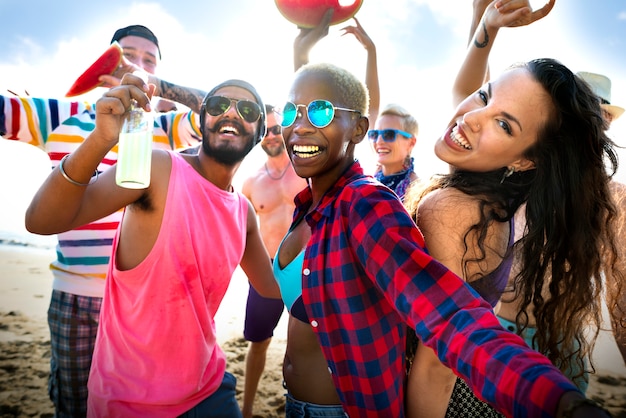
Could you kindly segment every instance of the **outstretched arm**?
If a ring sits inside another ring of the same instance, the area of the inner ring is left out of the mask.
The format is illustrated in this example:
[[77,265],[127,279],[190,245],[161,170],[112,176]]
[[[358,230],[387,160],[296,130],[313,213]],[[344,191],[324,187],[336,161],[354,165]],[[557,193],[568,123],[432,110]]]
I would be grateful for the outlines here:
[[[155,96],[170,100],[185,105],[199,115],[201,105],[206,93],[202,90],[178,85],[161,79],[152,74],[148,74],[148,83],[152,84],[156,86],[154,93]],[[138,71],[145,72],[141,68],[124,58],[121,64],[112,75],[104,75],[100,76],[99,80],[104,83],[104,87],[111,87],[120,85],[122,77],[126,74]]]
[[184,105],[188,107],[193,111],[199,115],[202,103],[202,102],[207,92],[202,90],[189,87],[185,87],[166,81],[160,79],[151,75],[149,78],[149,82],[156,85],[155,95]]

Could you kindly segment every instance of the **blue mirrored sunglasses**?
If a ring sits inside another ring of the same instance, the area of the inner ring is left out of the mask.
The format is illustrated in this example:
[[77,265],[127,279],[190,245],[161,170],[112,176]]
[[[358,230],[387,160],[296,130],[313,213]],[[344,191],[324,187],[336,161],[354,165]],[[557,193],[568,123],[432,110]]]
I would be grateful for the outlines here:
[[287,102],[281,109],[275,109],[277,119],[282,127],[288,127],[292,125],[300,114],[298,110],[301,107],[305,107],[308,120],[315,128],[323,128],[329,125],[334,118],[336,110],[340,110],[357,113],[361,116],[361,112],[351,109],[337,107],[327,100],[313,100],[307,105],[297,105],[291,102]]
[[368,131],[368,137],[372,142],[376,142],[379,136],[380,135],[384,141],[390,143],[395,141],[398,134],[407,138],[411,138],[412,136],[411,134],[405,131],[400,130],[396,129],[389,129],[377,130],[373,129]]

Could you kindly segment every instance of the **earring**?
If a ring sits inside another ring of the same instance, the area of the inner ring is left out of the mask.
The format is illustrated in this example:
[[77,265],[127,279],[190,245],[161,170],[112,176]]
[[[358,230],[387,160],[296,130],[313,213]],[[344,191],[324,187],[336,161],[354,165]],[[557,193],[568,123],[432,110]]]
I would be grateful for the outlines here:
[[506,167],[508,168],[504,171],[503,176],[500,183],[502,184],[506,178],[510,177],[515,171],[515,168],[513,167]]
[[410,167],[411,161],[411,156],[408,154],[407,154],[403,162],[403,167],[404,169],[408,169]]

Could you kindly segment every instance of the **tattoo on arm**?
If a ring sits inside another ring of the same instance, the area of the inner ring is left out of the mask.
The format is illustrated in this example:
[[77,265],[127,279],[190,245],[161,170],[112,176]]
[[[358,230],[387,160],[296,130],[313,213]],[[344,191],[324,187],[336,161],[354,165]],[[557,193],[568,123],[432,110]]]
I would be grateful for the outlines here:
[[483,42],[479,42],[477,38],[479,37],[477,35],[474,40],[474,45],[478,48],[485,48],[489,43],[489,36],[486,27],[485,23],[483,22],[482,26],[483,28],[484,40]]
[[171,100],[182,104],[188,107],[195,112],[199,114],[203,98],[206,94],[204,91],[192,88],[179,86],[175,84],[162,80],[161,79],[159,85],[160,97]]

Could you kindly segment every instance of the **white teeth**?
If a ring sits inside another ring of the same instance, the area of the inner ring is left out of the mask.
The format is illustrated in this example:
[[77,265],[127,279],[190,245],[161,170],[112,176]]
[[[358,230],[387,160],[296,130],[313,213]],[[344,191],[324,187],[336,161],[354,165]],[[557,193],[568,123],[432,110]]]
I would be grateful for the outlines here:
[[220,133],[228,133],[236,135],[238,135],[238,130],[235,128],[231,126],[225,125],[226,126],[222,126],[220,130]]
[[472,148],[468,141],[458,132],[458,125],[452,129],[450,136],[453,141],[454,142],[460,146],[468,150],[471,150]]
[[310,158],[320,153],[320,149],[318,146],[310,145],[294,145],[293,148],[293,152],[300,158]]
[[307,153],[312,153],[320,151],[318,146],[308,145],[295,145],[293,146],[294,152]]

